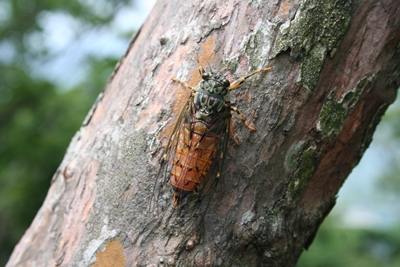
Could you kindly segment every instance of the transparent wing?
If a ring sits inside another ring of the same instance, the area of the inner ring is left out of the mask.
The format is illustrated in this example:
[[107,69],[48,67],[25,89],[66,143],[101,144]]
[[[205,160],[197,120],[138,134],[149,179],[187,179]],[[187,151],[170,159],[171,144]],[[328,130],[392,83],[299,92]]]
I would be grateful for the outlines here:
[[212,133],[218,135],[218,138],[216,154],[209,171],[205,176],[202,183],[205,188],[200,188],[202,195],[206,194],[210,188],[216,185],[221,176],[224,160],[226,153],[227,144],[229,139],[230,132],[229,121],[231,117],[230,110],[228,109],[221,113],[216,122],[209,130],[206,136]]
[[[180,136],[182,131],[189,129],[187,125],[191,123],[193,119],[192,112],[193,102],[191,97],[188,102],[183,108],[165,149],[161,163],[160,168],[154,188],[153,198],[151,206],[157,217],[161,218],[164,224],[170,227],[180,225],[178,231],[191,234],[192,230],[197,228],[207,209],[214,191],[222,172],[225,154],[230,133],[229,123],[231,116],[229,107],[215,117],[211,126],[202,136],[202,139],[207,140],[207,137],[211,137],[218,136],[216,151],[208,171],[204,176],[196,191],[187,195],[177,208],[173,206],[173,191],[170,184],[171,170],[175,161],[179,160],[186,161],[188,157],[178,155],[175,157]],[[205,163],[199,162],[194,163],[200,168],[200,165]],[[202,147],[207,147],[208,143],[202,142]],[[214,138],[209,138],[210,142],[213,142]]]
[[[173,159],[176,152],[176,147],[178,143],[181,129],[182,131],[182,126],[185,120],[185,117],[190,116],[190,109],[191,97],[183,108],[181,112],[175,125],[161,159],[160,164],[160,168],[158,173],[156,179],[153,190],[153,194],[151,204],[151,208],[154,208],[157,202],[161,201],[164,202],[171,202],[172,196],[169,189],[169,184],[170,174],[173,163]],[[170,203],[164,203],[163,207],[164,206]]]
[[[231,116],[229,108],[218,116],[215,122],[209,130],[204,134],[203,138],[217,134],[218,136],[216,154],[209,170],[198,187],[197,192],[188,195],[178,208],[179,208],[179,213],[181,229],[180,231],[190,235],[201,223],[203,219],[213,195],[218,182],[221,177],[222,170],[227,146],[230,133],[230,129],[229,125]],[[187,216],[188,213],[194,216]]]

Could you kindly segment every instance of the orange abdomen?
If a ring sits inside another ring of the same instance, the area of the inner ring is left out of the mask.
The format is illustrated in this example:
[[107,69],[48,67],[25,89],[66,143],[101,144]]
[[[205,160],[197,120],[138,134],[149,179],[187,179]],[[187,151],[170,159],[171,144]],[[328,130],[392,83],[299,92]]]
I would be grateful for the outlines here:
[[[217,147],[218,135],[212,132],[209,132],[207,127],[203,121],[195,121],[192,126],[192,130],[190,124],[183,124],[180,132],[179,139],[173,161],[173,165],[171,171],[171,177],[170,182],[174,190],[174,205],[178,205],[180,200],[187,194],[196,190],[198,186],[208,172],[216,154]],[[208,131],[207,137],[205,135]]]

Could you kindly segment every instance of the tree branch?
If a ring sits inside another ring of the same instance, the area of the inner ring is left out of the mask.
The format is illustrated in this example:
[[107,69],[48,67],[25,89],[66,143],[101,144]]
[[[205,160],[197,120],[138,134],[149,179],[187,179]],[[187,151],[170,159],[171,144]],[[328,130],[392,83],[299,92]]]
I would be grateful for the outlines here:
[[[15,250],[7,266],[35,265],[58,266],[95,265],[113,261],[120,266],[236,266],[294,266],[304,247],[309,246],[320,224],[334,205],[337,193],[352,168],[356,165],[371,141],[376,126],[389,104],[394,101],[399,82],[400,7],[396,1],[279,1],[272,3],[208,0],[195,5],[188,1],[159,1],[144,25],[84,124],[72,141],[57,173],[42,208]],[[173,207],[171,198],[162,198],[149,210],[163,147],[190,92],[178,84],[171,83],[172,76],[195,86],[200,79],[194,54],[199,54],[201,66],[224,72],[230,80],[266,66],[274,66],[274,71],[253,76],[234,93],[234,100],[248,124],[256,126],[257,132],[250,131],[234,118],[234,127],[240,146],[229,140],[223,173],[212,194],[207,194],[201,203],[181,209]]]

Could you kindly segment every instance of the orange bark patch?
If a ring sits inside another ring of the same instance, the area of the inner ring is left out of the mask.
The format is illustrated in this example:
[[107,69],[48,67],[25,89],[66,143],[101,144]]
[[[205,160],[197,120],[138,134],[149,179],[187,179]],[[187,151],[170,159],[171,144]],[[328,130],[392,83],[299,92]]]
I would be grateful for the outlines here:
[[292,6],[292,4],[287,2],[288,1],[282,1],[280,6],[279,8],[279,12],[282,18],[286,18],[287,17]]
[[[211,36],[202,44],[201,49],[199,56],[200,66],[207,66],[207,64],[215,60],[215,51],[214,53],[215,45],[215,39]],[[181,111],[184,106],[189,98],[190,94],[181,84],[173,83],[174,88],[177,88],[178,90],[176,94],[176,101],[173,107],[173,113],[177,115],[176,118],[178,118]],[[194,87],[200,82],[201,78],[199,73],[198,68],[194,68],[190,73],[190,78],[188,81],[184,80],[190,86]],[[175,123],[169,125],[161,132],[160,137],[168,136],[172,133]]]
[[98,251],[96,257],[96,262],[91,266],[94,267],[106,267],[121,266],[125,266],[126,262],[125,256],[123,252],[124,248],[123,247],[120,243],[120,239],[118,238],[108,243],[107,243],[104,251]]
[[201,52],[199,60],[200,61],[200,65],[205,66],[209,63],[214,61],[215,59],[215,51],[214,53],[215,45],[215,41],[213,37],[211,35],[211,37],[207,39],[204,43],[201,48]]
[[[199,62],[200,66],[207,66],[209,63],[214,62],[215,58],[215,51],[214,53],[215,45],[215,41],[213,37],[211,36],[202,44],[201,48],[201,52],[199,56]],[[199,74],[198,68],[196,68],[191,71],[191,77],[189,81],[189,85],[195,86],[196,84],[200,82],[201,78]]]

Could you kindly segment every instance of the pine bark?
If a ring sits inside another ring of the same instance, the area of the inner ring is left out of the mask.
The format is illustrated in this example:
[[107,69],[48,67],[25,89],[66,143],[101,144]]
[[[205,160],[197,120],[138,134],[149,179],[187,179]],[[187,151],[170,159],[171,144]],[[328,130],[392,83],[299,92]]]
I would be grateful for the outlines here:
[[[400,82],[400,7],[396,0],[364,1],[326,0],[228,1],[192,1],[160,0],[136,36],[79,131],[72,140],[64,159],[54,177],[46,199],[32,224],[16,247],[7,265],[12,266],[294,266],[303,250],[309,246],[320,224],[334,206],[338,191],[352,169],[356,165],[371,142],[373,133],[387,107],[394,101]],[[234,93],[234,101],[248,123],[258,129],[252,133],[234,116],[235,135],[240,144],[229,141],[222,177],[206,200],[207,209],[199,214],[200,209],[186,210],[178,216],[171,200],[155,202],[155,208],[150,209],[162,153],[175,122],[191,92],[170,80],[173,76],[193,86],[200,80],[195,54],[204,68],[222,71],[231,80],[263,67],[272,66],[274,71],[253,76]],[[188,218],[193,224],[180,224],[181,217]]]

